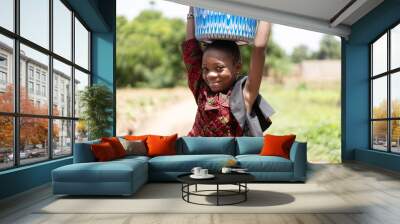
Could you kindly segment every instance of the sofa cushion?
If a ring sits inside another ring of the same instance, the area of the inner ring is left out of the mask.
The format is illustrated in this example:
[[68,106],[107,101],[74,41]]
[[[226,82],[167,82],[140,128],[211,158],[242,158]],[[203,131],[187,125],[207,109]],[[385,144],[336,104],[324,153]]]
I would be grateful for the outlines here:
[[291,160],[286,159],[282,157],[272,156],[249,155],[239,155],[235,157],[238,161],[241,168],[247,168],[249,172],[292,172],[293,170],[293,164]]
[[264,138],[262,137],[236,137],[236,143],[237,141],[236,148],[236,155],[253,154],[259,154],[263,146],[264,142]]
[[[143,172],[144,170],[148,171],[143,167],[147,166],[146,162],[140,160],[132,159],[130,161],[124,160],[119,160],[104,162],[79,163],[67,165],[60,167],[52,171],[53,181],[64,182],[128,182],[132,181],[132,177],[134,172]],[[147,173],[143,173],[143,175],[147,176]]]
[[94,144],[98,144],[101,142],[98,138],[97,140],[83,142],[75,143],[74,147],[73,160],[74,163],[81,163],[90,162],[94,162],[97,160],[96,159],[92,151],[91,150],[91,145]]
[[131,155],[130,156],[126,156],[126,157],[115,160],[112,161],[115,162],[119,162],[123,161],[124,162],[128,162],[128,163],[132,161],[139,160],[137,161],[149,162],[147,161],[151,158],[146,156]]
[[177,134],[174,134],[169,136],[151,135],[148,136],[146,142],[147,143],[148,151],[147,155],[152,157],[156,156],[171,155],[175,155],[176,153],[176,146]]
[[193,155],[206,154],[217,154],[234,155],[235,151],[235,142],[233,137],[180,137],[177,143],[177,154]]
[[290,150],[293,143],[295,141],[296,135],[290,134],[292,135],[288,135],[278,136],[268,134],[264,136],[264,144],[262,149],[261,150],[260,155],[265,156],[278,156],[283,157],[287,159],[290,159]]
[[118,137],[104,137],[100,139],[102,140],[100,141],[104,142],[108,142],[112,147],[114,151],[117,158],[121,158],[126,156],[126,152]]
[[208,169],[212,172],[218,171],[226,164],[229,159],[236,159],[230,155],[220,155],[210,154],[208,155],[184,155],[164,156],[154,157],[149,160],[149,170],[153,172],[156,171],[160,171],[167,172],[171,171],[178,172],[191,172],[192,167],[202,167]]
[[115,151],[110,143],[106,142],[104,142],[97,144],[93,144],[91,145],[91,149],[96,159],[96,161],[100,161],[101,162],[113,160],[117,158],[118,158]]
[[120,141],[124,148],[126,152],[126,156],[131,155],[135,155],[146,156],[147,154],[147,150],[145,141],[139,140],[127,140],[124,138],[119,138]]
[[123,137],[124,139],[129,140],[137,140],[146,141],[146,140],[148,136],[149,135],[141,135],[137,136],[131,135],[127,135]]

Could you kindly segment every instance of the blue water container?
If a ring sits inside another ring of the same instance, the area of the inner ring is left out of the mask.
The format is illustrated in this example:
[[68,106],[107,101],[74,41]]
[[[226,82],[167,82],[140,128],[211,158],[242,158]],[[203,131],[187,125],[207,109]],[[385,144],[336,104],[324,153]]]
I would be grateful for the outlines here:
[[213,40],[220,39],[236,41],[238,45],[248,44],[252,44],[254,40],[256,32],[257,26],[257,20],[251,18],[229,14],[221,12],[200,8],[194,8],[195,26],[195,36],[197,40],[209,43]]

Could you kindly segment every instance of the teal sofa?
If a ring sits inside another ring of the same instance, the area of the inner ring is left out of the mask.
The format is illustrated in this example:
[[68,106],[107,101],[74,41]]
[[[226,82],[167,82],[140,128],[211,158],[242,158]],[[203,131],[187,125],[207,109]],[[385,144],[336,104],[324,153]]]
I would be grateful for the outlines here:
[[208,169],[212,172],[218,172],[230,160],[234,158],[242,168],[247,168],[250,173],[254,175],[257,182],[305,182],[306,178],[307,154],[307,147],[306,143],[295,142],[292,146],[289,159],[273,156],[262,156],[258,155],[263,145],[263,137],[180,137],[176,143],[177,155],[152,157],[140,156],[128,156],[121,159],[104,162],[96,162],[89,145],[100,142],[94,141],[75,144],[74,163],[52,170],[52,185],[54,194],[83,195],[132,195],[142,186],[148,182],[176,181],[178,175],[189,172],[194,167],[199,166]]

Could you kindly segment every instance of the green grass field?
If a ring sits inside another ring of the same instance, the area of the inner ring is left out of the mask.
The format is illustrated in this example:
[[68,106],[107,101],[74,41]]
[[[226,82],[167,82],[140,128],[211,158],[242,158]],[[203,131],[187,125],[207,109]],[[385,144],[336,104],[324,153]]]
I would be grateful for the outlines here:
[[266,133],[279,135],[292,133],[297,135],[296,140],[301,141],[306,141],[308,145],[308,160],[314,162],[341,163],[340,152],[341,145],[340,140],[341,135],[340,128],[340,83],[338,82],[325,84],[287,83],[283,85],[272,84],[267,81],[263,81],[260,92],[263,97],[267,99],[277,112],[272,117],[273,123]]

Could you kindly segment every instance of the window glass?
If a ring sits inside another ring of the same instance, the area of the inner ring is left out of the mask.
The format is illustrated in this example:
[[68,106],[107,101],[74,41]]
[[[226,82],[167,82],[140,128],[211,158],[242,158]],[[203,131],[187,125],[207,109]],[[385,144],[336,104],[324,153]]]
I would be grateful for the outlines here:
[[372,108],[373,113],[372,118],[387,118],[387,77],[385,76],[373,80],[372,91],[372,97],[373,97],[372,101],[373,109]]
[[[48,84],[49,86],[48,77],[48,56],[33,49],[22,44],[21,43],[20,60],[20,107],[21,113],[29,114],[33,114],[48,115],[48,106],[49,102],[48,93]],[[33,94],[30,94],[28,81],[27,67],[32,67],[35,71],[34,87],[35,89]],[[36,102],[36,104],[31,103],[32,100]],[[43,81],[43,76],[45,77],[45,81]],[[42,86],[46,92],[43,92]]]
[[20,163],[23,164],[34,163],[40,161],[49,159],[48,146],[48,119],[40,118],[21,117],[20,120]]
[[[90,83],[90,75],[81,70],[90,70],[90,33],[78,19],[73,17],[73,13],[67,6],[65,0],[0,0],[0,27],[14,32],[15,8],[15,2],[19,3],[19,36],[14,38],[21,39],[19,46],[19,74],[15,74],[14,45],[15,40],[0,33],[0,112],[13,113],[16,106],[21,114],[4,114],[0,115],[0,171],[18,165],[31,164],[49,159],[49,144],[52,144],[54,158],[60,157],[72,154],[72,147],[73,137],[81,142],[87,140],[87,127],[84,122],[76,121],[71,118],[81,116],[80,99],[80,94]],[[52,74],[49,73],[49,54],[41,52],[36,45],[52,51],[56,54],[80,66],[71,66],[52,58]],[[19,99],[15,100],[15,76],[19,82]],[[20,144],[18,149],[13,148],[16,138]],[[50,49],[50,36],[52,36],[53,49]],[[19,121],[19,126],[14,128],[15,121]],[[53,113],[49,115],[49,106],[51,106]],[[13,132],[15,128],[19,130],[16,136]],[[17,165],[15,157],[20,157],[19,163]],[[34,44],[27,44],[23,39],[28,40]],[[50,97],[52,97],[53,105],[50,105]],[[50,77],[52,81],[52,90],[50,86]],[[44,115],[39,118],[32,115]],[[52,10],[52,18],[50,18],[50,10]],[[73,50],[72,42],[76,43]],[[81,66],[83,69],[73,68]],[[16,100],[20,105],[15,105]],[[75,58],[71,58],[74,52]],[[73,71],[75,75],[73,80]]]
[[13,61],[13,40],[4,36],[0,34],[0,112],[14,112],[14,84]]
[[72,90],[71,86],[72,83],[71,66],[65,64],[55,59],[53,61],[53,115],[65,117],[72,117]]
[[53,157],[59,157],[69,155],[73,154],[72,153],[72,121],[70,120],[66,120],[56,119],[58,120],[53,120],[53,136],[52,134],[53,140]]
[[372,130],[373,134],[372,137],[373,145],[373,149],[384,151],[387,151],[387,121],[373,121],[372,124]]
[[79,65],[84,68],[89,70],[89,33],[79,20],[75,17],[75,63]]
[[14,162],[13,146],[13,138],[14,134],[13,129],[14,129],[13,122],[13,117],[9,116],[1,116],[0,114],[0,127],[1,125],[0,132],[0,170],[8,168],[13,166]]
[[391,30],[391,69],[399,68],[400,66],[400,24]]
[[372,64],[373,76],[380,74],[387,71],[387,34],[386,34],[381,37],[372,45],[373,51]]
[[398,72],[394,74],[391,74],[391,116],[396,118],[400,118],[400,72]]
[[77,69],[75,69],[75,117],[80,117],[81,112],[80,101],[80,96],[82,92],[89,84],[89,75]]
[[14,31],[14,25],[13,21],[14,15],[14,5],[13,7],[14,1],[12,0],[1,0],[0,3],[0,26],[7,29],[11,31]]
[[71,49],[72,45],[71,41],[72,35],[72,22],[71,20],[72,16],[72,12],[59,0],[53,0],[53,51],[71,61]]
[[22,36],[31,41],[43,47],[48,49],[49,43],[49,0],[20,0],[20,32]]
[[87,141],[88,139],[88,130],[86,122],[83,120],[77,120],[79,121],[75,121],[75,141],[76,143],[79,142]]
[[391,151],[396,153],[400,153],[400,120],[392,120],[391,123]]

